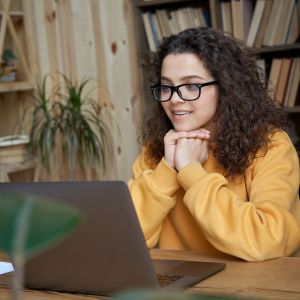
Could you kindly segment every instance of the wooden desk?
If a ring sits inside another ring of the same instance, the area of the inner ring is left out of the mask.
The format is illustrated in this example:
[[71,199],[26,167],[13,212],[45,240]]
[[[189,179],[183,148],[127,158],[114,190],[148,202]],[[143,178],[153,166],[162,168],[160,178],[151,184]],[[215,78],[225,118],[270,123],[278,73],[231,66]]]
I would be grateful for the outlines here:
[[226,268],[222,271],[203,281],[195,285],[190,291],[202,293],[225,294],[229,295],[255,297],[262,299],[295,299],[300,300],[300,257],[285,257],[262,262],[246,262],[236,259],[219,259],[194,253],[168,251],[152,250],[151,254],[153,258],[181,259],[195,261],[199,260],[206,261],[220,261],[226,263]]
[[[253,262],[249,263],[232,258],[226,259],[218,259],[213,257],[200,255],[194,252],[176,251],[151,250],[151,255],[153,258],[168,259],[175,259],[195,261],[221,261],[226,263],[226,268],[222,271],[190,288],[187,292],[198,293],[206,293],[253,297],[261,299],[295,299],[300,300],[300,257],[287,257],[261,262]],[[47,292],[37,291],[25,290],[23,300],[36,299],[50,300],[59,299],[63,300],[96,299],[102,299],[104,298],[93,296],[75,295],[64,293]],[[0,276],[0,300],[9,299],[9,294],[10,276]]]

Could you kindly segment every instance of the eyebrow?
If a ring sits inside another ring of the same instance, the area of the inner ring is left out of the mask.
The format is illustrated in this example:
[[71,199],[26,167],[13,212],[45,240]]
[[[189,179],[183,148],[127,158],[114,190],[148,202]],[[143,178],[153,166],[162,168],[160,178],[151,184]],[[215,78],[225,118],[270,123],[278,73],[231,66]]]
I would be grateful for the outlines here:
[[[204,80],[204,78],[198,75],[188,75],[190,76],[185,76],[179,79],[183,80],[187,80],[196,78]],[[163,76],[161,76],[161,80],[165,80],[171,82],[173,81],[167,77]]]

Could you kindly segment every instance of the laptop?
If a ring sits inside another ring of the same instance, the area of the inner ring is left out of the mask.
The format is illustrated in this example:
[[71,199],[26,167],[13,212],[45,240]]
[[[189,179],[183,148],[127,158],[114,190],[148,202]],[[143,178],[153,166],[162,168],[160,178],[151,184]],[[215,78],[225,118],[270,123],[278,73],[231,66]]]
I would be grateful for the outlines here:
[[0,198],[2,192],[19,191],[42,196],[77,207],[83,212],[84,220],[73,232],[57,245],[29,259],[25,265],[25,287],[32,289],[36,289],[109,296],[127,289],[147,288],[178,289],[185,289],[225,268],[225,263],[207,262],[189,262],[170,260],[152,260],[145,242],[130,194],[126,183],[122,181],[95,181],[93,182],[50,182],[0,183]]

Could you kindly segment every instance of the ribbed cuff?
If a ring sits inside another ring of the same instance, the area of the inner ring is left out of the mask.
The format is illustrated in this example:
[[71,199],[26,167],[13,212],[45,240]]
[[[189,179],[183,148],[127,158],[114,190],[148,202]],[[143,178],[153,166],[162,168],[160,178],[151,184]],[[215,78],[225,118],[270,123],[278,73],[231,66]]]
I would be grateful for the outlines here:
[[180,186],[177,179],[177,171],[171,167],[169,165],[165,160],[163,157],[162,159],[157,166],[150,176],[152,186],[153,185],[158,190],[165,194],[170,195],[171,195],[176,192],[176,191]]
[[187,190],[199,180],[208,173],[204,170],[204,169],[200,163],[196,162],[194,163],[188,164],[188,165],[181,169],[177,176],[177,179],[180,185],[186,190]]

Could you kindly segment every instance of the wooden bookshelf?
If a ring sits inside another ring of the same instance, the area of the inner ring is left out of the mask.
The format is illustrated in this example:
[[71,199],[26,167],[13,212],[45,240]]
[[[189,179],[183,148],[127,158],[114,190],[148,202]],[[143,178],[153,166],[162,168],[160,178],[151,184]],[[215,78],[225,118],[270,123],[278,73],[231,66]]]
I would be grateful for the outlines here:
[[17,7],[21,9],[15,9],[15,4],[10,1],[0,1],[0,18],[1,22],[0,41],[0,46],[1,62],[2,60],[2,56],[5,49],[10,49],[15,54],[17,61],[17,73],[16,80],[10,82],[0,81],[0,92],[5,92],[32,89],[33,84],[31,82],[33,81],[33,77],[30,66],[31,66],[29,47],[30,41],[27,40],[26,32],[26,20],[22,6]]
[[[0,36],[0,55],[2,63],[3,61],[3,55],[7,48],[16,57],[12,63],[11,69],[14,71],[12,73],[8,67],[9,63],[5,64],[6,68],[1,65],[0,94],[0,126],[1,130],[0,137],[14,134],[18,134],[27,130],[26,125],[22,123],[25,118],[24,111],[28,107],[32,100],[33,92],[35,88],[35,83],[36,65],[36,56],[34,52],[35,46],[31,38],[32,36],[31,24],[32,16],[30,15],[32,12],[30,1],[10,0],[5,1],[0,1],[0,21],[1,25]],[[11,75],[15,73],[15,79]]]
[[[245,23],[241,24],[236,23],[238,19],[243,21],[243,18],[248,18],[248,35],[253,28],[257,30],[252,37],[252,46],[248,45],[248,41],[247,36],[244,36],[244,41],[251,49],[258,59],[263,60],[265,68],[266,78],[270,75],[270,71],[273,59],[278,58],[282,59],[289,58],[299,58],[300,54],[300,43],[299,36],[300,28],[298,23],[298,34],[290,35],[291,30],[295,31],[295,20],[297,20],[297,12],[300,8],[295,5],[291,11],[292,0],[259,0],[260,1],[265,1],[265,4],[260,3],[264,10],[263,12],[254,14],[258,0],[205,0],[200,1],[182,0],[135,0],[137,20],[136,22],[139,36],[138,40],[139,48],[138,50],[142,74],[142,85],[145,91],[145,102],[149,101],[151,96],[148,90],[149,84],[147,78],[147,73],[144,69],[144,59],[149,50],[147,43],[148,38],[144,25],[143,14],[147,13],[156,14],[157,10],[162,10],[173,11],[181,8],[190,7],[201,7],[207,11],[210,17],[210,24],[208,25],[223,31],[224,22],[216,21],[220,16],[228,21],[228,17],[224,14],[229,12],[232,23],[232,30],[231,34],[236,37],[233,28],[236,22],[235,26],[246,26]],[[297,134],[300,138],[300,101],[299,82],[298,85],[298,90],[294,107],[283,107],[289,115],[296,128]],[[276,28],[282,32],[281,39],[276,36],[277,32],[272,28],[273,23]],[[283,32],[281,26],[288,26],[286,22],[290,22],[288,31]],[[267,26],[269,29],[270,39],[264,39],[264,35],[267,35]],[[260,15],[260,20],[251,19],[255,15]],[[277,5],[285,14],[283,17],[283,12],[276,10]],[[252,26],[252,22],[259,22],[256,26]],[[276,7],[271,11],[276,1]],[[235,14],[234,16],[233,5],[235,6]],[[296,2],[300,7],[300,0]],[[264,46],[268,44],[274,44],[271,46]],[[260,31],[263,35],[259,36]],[[286,42],[281,43],[282,39]],[[264,26],[264,29],[259,26]],[[261,46],[255,47],[260,44]],[[270,7],[270,1],[272,2]]]
[[8,92],[25,91],[29,91],[34,89],[35,88],[35,84],[33,82],[29,81],[16,81],[14,82],[0,82],[0,93]]

